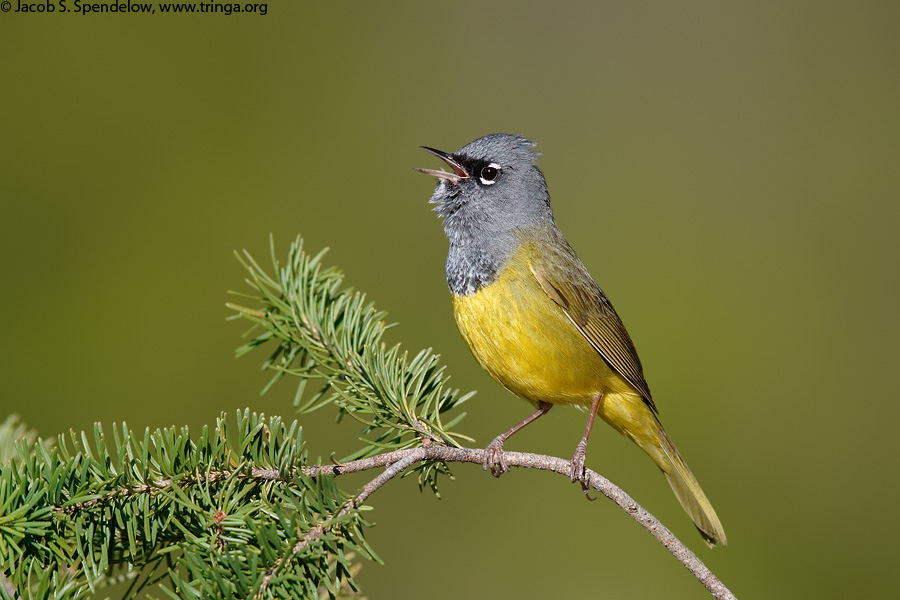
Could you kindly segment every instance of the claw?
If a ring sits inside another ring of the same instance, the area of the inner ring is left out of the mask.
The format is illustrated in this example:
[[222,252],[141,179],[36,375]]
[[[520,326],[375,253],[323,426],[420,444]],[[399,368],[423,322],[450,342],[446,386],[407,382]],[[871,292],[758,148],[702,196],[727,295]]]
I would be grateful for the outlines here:
[[571,481],[574,482],[578,481],[581,485],[583,493],[588,500],[593,501],[597,499],[589,495],[590,488],[584,465],[586,454],[586,441],[582,440],[577,446],[571,462]]
[[504,459],[503,452],[503,443],[511,436],[533,421],[547,413],[552,408],[551,404],[544,402],[540,402],[536,411],[525,419],[494,439],[485,449],[483,460],[483,470],[490,470],[493,475],[498,478],[509,469]]
[[596,499],[590,496],[588,492],[590,488],[584,465],[586,452],[586,446],[601,402],[603,398],[603,394],[596,394],[592,400],[591,408],[583,437],[576,447],[575,453],[571,462],[572,467],[571,476],[571,480],[580,482],[584,494],[587,499],[592,501]]
[[502,436],[497,436],[485,449],[483,463],[483,470],[489,470],[493,476],[498,478],[504,473],[508,471],[508,466],[505,462],[503,455],[503,441]]
[[583,482],[585,477],[585,469],[584,465],[586,454],[586,444],[582,441],[577,446],[571,462],[572,467],[571,476],[571,482],[579,481]]

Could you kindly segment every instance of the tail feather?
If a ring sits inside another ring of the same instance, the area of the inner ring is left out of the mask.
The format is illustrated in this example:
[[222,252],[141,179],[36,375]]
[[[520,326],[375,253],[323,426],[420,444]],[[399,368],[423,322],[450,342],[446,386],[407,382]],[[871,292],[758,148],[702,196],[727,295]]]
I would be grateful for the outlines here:
[[706,542],[711,547],[717,544],[726,545],[726,537],[722,526],[713,508],[690,470],[649,406],[638,394],[607,394],[598,415],[645,451],[661,469],[680,503],[692,520]]
[[636,444],[653,459],[662,471],[681,505],[699,530],[703,538],[710,547],[720,544],[726,545],[725,532],[712,506],[692,473],[649,406],[639,395],[618,393],[605,395],[599,414],[603,419]]
[[727,545],[727,541],[722,525],[713,508],[692,473],[661,426],[659,430],[661,446],[671,466],[667,469],[665,465],[660,465],[667,480],[680,503],[692,520],[709,547],[713,547],[717,544]]

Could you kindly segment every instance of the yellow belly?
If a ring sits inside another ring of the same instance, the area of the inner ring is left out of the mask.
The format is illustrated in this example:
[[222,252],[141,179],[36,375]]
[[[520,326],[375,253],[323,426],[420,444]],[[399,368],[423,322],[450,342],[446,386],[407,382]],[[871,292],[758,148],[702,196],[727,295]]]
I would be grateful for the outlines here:
[[505,387],[517,395],[536,404],[541,401],[557,404],[589,405],[596,393],[636,395],[635,389],[616,373],[567,318],[563,310],[545,294],[524,261],[514,258],[495,282],[470,295],[453,297],[454,312],[459,330],[482,367]]
[[589,343],[557,304],[547,296],[528,266],[529,248],[524,248],[511,258],[498,280],[468,296],[453,296],[454,313],[460,331],[481,366],[508,390],[533,403],[589,405],[597,394],[604,394],[597,415],[643,449],[662,470],[679,500],[710,545],[727,542],[717,515],[693,475],[664,431],[651,408],[638,391],[616,372]]

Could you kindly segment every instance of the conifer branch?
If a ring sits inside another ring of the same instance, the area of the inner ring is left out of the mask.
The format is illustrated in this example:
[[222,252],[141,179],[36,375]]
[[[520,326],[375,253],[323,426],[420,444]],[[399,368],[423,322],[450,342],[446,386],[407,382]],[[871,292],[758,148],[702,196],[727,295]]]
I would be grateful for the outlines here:
[[[323,251],[314,257],[304,253],[302,240],[298,238],[291,247],[286,265],[280,266],[272,246],[272,261],[278,277],[269,276],[246,251],[236,255],[251,275],[247,281],[256,290],[252,295],[231,293],[264,305],[259,309],[229,303],[228,307],[263,330],[237,351],[238,357],[271,341],[277,346],[263,366],[275,373],[263,392],[287,375],[299,378],[294,404],[300,413],[312,412],[334,403],[340,416],[349,415],[363,424],[368,445],[343,460],[353,460],[391,450],[419,446],[424,438],[439,444],[455,446],[472,439],[453,430],[465,415],[461,414],[445,423],[444,416],[472,396],[449,388],[444,370],[430,349],[422,350],[412,358],[397,345],[388,348],[382,340],[383,333],[392,326],[384,322],[386,313],[376,310],[364,295],[349,288],[341,288],[343,276],[337,269],[322,267]],[[420,477],[420,484],[436,488],[436,472],[427,472]],[[317,383],[317,389],[309,395],[306,388],[309,382]]]
[[[359,559],[379,560],[365,539],[364,502],[396,475],[418,473],[420,487],[437,492],[438,475],[449,474],[449,462],[482,463],[483,451],[460,445],[469,438],[455,429],[465,414],[447,415],[472,395],[452,389],[436,355],[427,349],[413,356],[384,344],[385,316],[357,292],[343,288],[341,272],[321,266],[321,255],[306,255],[298,238],[283,268],[271,253],[276,275],[268,275],[246,252],[238,256],[247,269],[253,294],[238,294],[260,306],[252,308],[231,304],[237,316],[254,322],[256,333],[238,352],[239,357],[260,346],[275,346],[263,367],[274,374],[264,390],[288,376],[298,383],[294,404],[300,414],[334,405],[339,416],[350,416],[362,424],[363,447],[334,465],[309,465],[300,424],[244,411],[232,422],[223,416],[193,438],[187,428],[133,431],[124,424],[111,426],[111,437],[99,423],[92,432],[70,433],[51,440],[41,439],[12,416],[0,428],[0,598],[78,599],[91,597],[115,582],[131,582],[124,598],[136,598],[152,589],[174,598],[337,598],[355,593],[354,573]],[[717,598],[734,598],[712,573],[654,517],[605,478],[588,470],[591,485],[619,505],[662,543]],[[570,460],[505,451],[506,464],[552,471],[569,477]],[[338,476],[384,467],[383,471],[353,494],[337,486]]]

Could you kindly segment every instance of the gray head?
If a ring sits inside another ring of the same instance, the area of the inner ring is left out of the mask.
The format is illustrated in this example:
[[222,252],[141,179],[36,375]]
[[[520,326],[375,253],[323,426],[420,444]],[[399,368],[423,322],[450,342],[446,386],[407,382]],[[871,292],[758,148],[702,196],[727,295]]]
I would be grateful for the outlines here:
[[456,294],[468,294],[493,281],[501,265],[517,248],[520,231],[554,223],[545,179],[535,163],[538,153],[533,150],[535,144],[523,137],[506,134],[492,134],[474,141],[452,154],[426,147],[424,149],[445,161],[453,171],[423,169],[419,171],[439,178],[430,202],[435,204],[450,243],[447,265],[448,284]]

